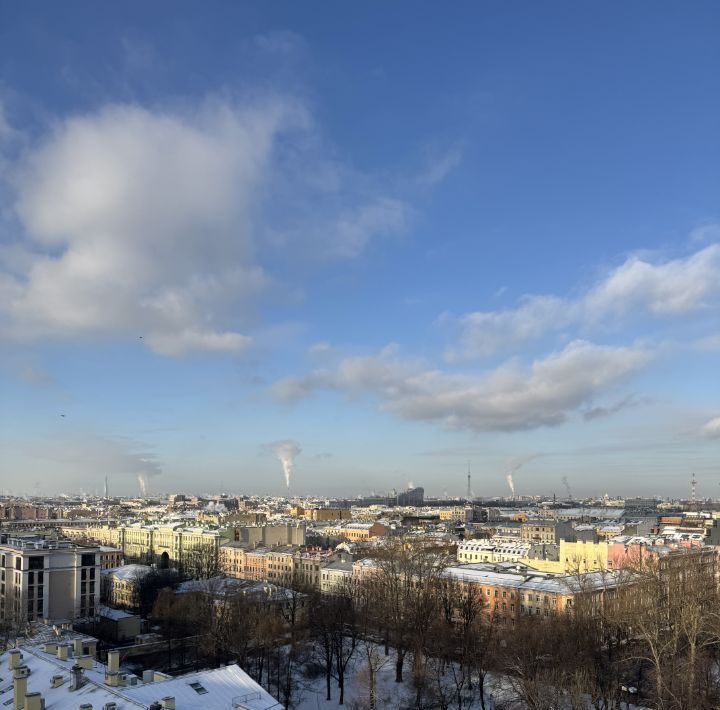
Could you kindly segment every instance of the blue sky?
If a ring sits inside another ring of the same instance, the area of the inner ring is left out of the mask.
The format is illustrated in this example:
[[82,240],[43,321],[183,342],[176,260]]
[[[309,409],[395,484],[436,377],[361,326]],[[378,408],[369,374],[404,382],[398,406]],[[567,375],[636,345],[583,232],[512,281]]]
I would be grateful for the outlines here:
[[717,3],[503,3],[361,3],[214,3],[32,4],[7,2],[0,9],[0,487],[14,492],[100,490],[106,473],[115,492],[135,492],[141,475],[151,491],[286,492],[278,451],[294,454],[291,493],[357,494],[421,483],[431,494],[461,494],[468,460],[478,495],[506,494],[505,473],[514,469],[517,493],[562,494],[565,475],[576,494],[686,494],[694,471],[700,496],[718,494],[720,429],[720,95]]

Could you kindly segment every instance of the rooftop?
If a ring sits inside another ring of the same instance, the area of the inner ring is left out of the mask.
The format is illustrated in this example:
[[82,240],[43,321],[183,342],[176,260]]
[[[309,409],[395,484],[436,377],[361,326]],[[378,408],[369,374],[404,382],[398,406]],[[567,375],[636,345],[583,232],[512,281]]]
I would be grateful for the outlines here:
[[[201,671],[174,678],[155,677],[153,681],[146,683],[132,674],[127,674],[134,683],[125,686],[111,687],[104,683],[106,666],[93,660],[92,667],[83,671],[83,685],[78,689],[70,692],[71,670],[77,659],[70,657],[64,661],[58,658],[55,654],[43,651],[43,646],[34,643],[20,647],[22,658],[21,663],[29,668],[28,692],[41,692],[46,706],[55,710],[75,710],[84,703],[90,703],[97,709],[106,703],[115,702],[119,710],[128,710],[132,708],[146,708],[166,697],[174,697],[178,708],[243,708],[247,710],[263,710],[278,709],[282,706],[238,666],[233,664],[220,669]],[[62,677],[62,683],[53,688],[51,682],[54,676]],[[3,653],[3,667],[7,667]],[[7,673],[3,671],[3,678],[7,678]]]

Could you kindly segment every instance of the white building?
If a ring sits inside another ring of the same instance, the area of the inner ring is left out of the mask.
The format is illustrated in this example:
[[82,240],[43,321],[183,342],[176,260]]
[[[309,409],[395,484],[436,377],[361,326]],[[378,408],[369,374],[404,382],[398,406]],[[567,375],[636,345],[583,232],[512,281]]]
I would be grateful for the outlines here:
[[514,541],[470,540],[459,543],[457,549],[457,562],[474,563],[486,562],[490,563],[507,562],[517,562],[527,557],[531,548],[531,544]]

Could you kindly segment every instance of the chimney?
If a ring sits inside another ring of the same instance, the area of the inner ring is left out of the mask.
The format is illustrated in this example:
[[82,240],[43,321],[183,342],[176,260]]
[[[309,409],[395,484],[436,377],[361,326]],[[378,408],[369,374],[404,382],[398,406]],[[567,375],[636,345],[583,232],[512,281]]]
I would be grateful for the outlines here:
[[73,653],[75,657],[83,655],[83,643],[82,639],[77,639],[77,638],[73,640]]
[[51,688],[56,688],[62,685],[63,684],[65,679],[63,675],[59,674],[56,674],[52,676],[51,681]]
[[29,669],[25,666],[17,666],[13,672],[13,710],[23,710],[25,707],[25,697],[27,693],[27,678],[29,674]]
[[161,699],[161,706],[166,710],[175,710],[176,704],[174,696],[167,696]]
[[8,669],[13,670],[17,668],[21,665],[22,653],[17,649],[13,649],[9,651],[8,660]]
[[25,702],[24,706],[25,710],[43,710],[44,706],[42,695],[40,692],[34,692],[30,693],[27,693],[24,698]]
[[57,659],[65,661],[68,659],[68,648],[67,644],[59,644],[57,648]]
[[83,683],[83,668],[75,662],[71,669],[71,680],[70,691],[78,690],[82,687]]
[[56,654],[57,652],[57,643],[55,642],[46,642],[44,646],[44,651],[51,654]]
[[116,650],[110,650],[107,655],[107,673],[117,673],[119,670],[119,662],[120,652]]

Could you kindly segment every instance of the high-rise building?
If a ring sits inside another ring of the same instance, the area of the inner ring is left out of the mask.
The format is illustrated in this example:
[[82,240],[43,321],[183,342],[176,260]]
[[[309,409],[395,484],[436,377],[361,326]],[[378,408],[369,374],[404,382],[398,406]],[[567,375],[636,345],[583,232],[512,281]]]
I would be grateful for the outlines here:
[[38,537],[29,538],[15,537],[4,534],[0,536],[0,620],[22,622],[26,621],[72,619],[93,616],[99,602],[100,588],[100,551],[98,547],[78,546],[69,541],[50,540]]

